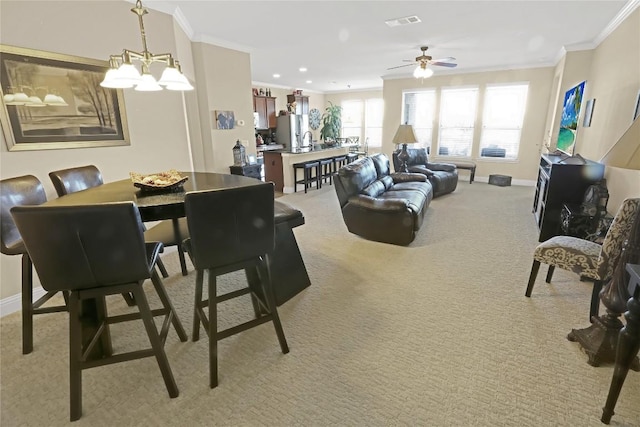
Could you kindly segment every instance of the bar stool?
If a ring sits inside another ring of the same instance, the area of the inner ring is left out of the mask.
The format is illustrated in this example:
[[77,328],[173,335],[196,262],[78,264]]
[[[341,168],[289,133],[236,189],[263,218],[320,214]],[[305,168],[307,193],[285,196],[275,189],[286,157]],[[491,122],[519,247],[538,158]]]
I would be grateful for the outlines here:
[[348,153],[346,156],[346,158],[347,164],[352,162],[358,159],[358,154],[356,153]]
[[[320,180],[321,174],[319,161],[315,160],[316,161],[309,161],[305,162],[297,163],[293,165],[294,171],[294,192],[297,192],[297,184],[304,184],[304,192],[307,193],[308,188],[310,188],[314,180],[316,183],[316,188],[319,189],[321,185]],[[298,181],[297,176],[297,170],[302,168],[303,172],[303,179]],[[311,175],[314,168],[316,172],[315,176]]]
[[322,183],[327,181],[328,178],[329,184],[332,185],[332,177],[334,166],[334,162],[333,158],[319,159],[320,181],[320,188],[322,185]]
[[340,155],[338,156],[334,156],[333,159],[333,163],[334,173],[336,173],[341,167],[346,165],[347,164],[347,160],[346,155]]

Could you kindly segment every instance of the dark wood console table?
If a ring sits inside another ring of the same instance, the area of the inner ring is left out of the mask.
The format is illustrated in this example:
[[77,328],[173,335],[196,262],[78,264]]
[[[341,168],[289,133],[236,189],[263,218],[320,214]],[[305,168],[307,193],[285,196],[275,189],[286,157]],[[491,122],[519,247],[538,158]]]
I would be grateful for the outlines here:
[[627,304],[628,310],[624,315],[627,321],[626,326],[621,329],[619,335],[616,354],[616,361],[611,384],[601,420],[604,424],[609,424],[618,398],[624,382],[631,365],[638,354],[640,347],[640,265],[627,264],[626,269],[630,273],[630,278],[628,291],[632,295]]

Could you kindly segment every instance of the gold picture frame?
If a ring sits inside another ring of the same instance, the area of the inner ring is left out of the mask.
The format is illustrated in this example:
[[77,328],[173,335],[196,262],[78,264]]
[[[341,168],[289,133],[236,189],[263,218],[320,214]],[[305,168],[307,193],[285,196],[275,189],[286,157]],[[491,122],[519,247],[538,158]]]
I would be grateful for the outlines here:
[[108,69],[108,62],[0,44],[0,94],[3,98],[0,113],[0,122],[8,150],[13,151],[82,148],[130,145],[123,90],[103,88],[99,85]]

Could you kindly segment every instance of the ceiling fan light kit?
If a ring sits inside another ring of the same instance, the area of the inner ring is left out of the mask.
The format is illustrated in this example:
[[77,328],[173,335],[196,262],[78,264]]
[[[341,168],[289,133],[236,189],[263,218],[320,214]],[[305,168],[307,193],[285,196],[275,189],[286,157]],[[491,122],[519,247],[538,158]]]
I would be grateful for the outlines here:
[[413,77],[422,79],[431,77],[434,73],[433,69],[427,66],[441,66],[451,68],[457,67],[457,64],[450,61],[455,61],[455,58],[449,57],[435,60],[430,56],[425,54],[428,48],[427,46],[420,47],[422,54],[414,59],[416,60],[404,60],[407,62],[412,62],[414,63],[388,68],[388,70],[405,67],[414,66],[416,62],[418,64],[413,73]]

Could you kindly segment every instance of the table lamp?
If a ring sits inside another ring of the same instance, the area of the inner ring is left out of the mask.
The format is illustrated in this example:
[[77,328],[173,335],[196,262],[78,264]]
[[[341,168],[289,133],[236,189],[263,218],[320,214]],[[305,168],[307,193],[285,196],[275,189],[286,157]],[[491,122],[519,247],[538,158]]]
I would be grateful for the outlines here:
[[402,148],[400,152],[397,157],[400,162],[400,172],[408,172],[407,162],[410,157],[407,151],[407,144],[412,144],[418,142],[417,138],[411,125],[405,124],[401,124],[398,129],[394,137],[392,142],[395,144],[402,144]]

